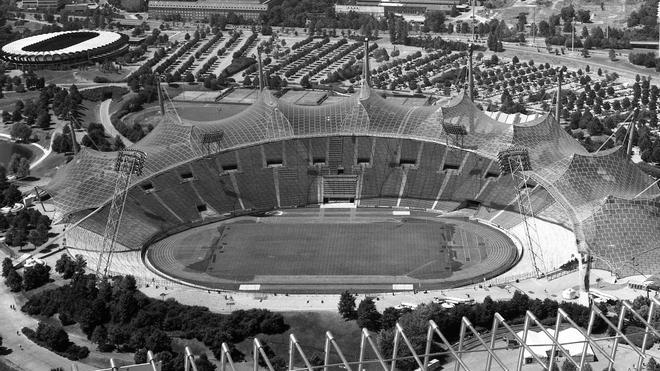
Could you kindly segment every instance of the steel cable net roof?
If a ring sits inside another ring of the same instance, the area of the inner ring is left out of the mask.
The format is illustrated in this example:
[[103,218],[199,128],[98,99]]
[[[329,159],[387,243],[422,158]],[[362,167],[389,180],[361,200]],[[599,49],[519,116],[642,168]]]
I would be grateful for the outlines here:
[[583,223],[588,244],[595,257],[594,263],[598,267],[611,270],[624,276],[637,275],[641,272],[657,272],[660,268],[660,222],[660,200],[644,199],[629,200],[610,196],[600,203]]
[[[407,138],[457,146],[495,161],[500,151],[514,146],[528,148],[531,166],[530,176],[548,191],[565,210],[573,225],[591,216],[595,207],[610,195],[629,200],[638,195],[639,199],[654,199],[660,195],[656,186],[642,193],[653,181],[629,161],[623,151],[613,150],[591,155],[575,140],[561,128],[551,116],[545,115],[524,124],[508,124],[497,121],[483,113],[462,93],[446,106],[408,107],[392,103],[365,85],[357,93],[339,102],[320,106],[300,106],[280,101],[266,91],[260,93],[255,103],[236,115],[213,122],[180,121],[173,112],[168,112],[151,133],[130,148],[144,151],[147,155],[143,175],[132,179],[132,186],[167,170],[195,160],[207,155],[205,135],[216,135],[215,152],[223,152],[262,143],[298,138],[340,135],[353,135]],[[115,154],[83,149],[72,161],[61,169],[51,183],[45,187],[53,197],[60,217],[77,211],[93,209],[108,202],[112,195],[116,174],[113,169]]]

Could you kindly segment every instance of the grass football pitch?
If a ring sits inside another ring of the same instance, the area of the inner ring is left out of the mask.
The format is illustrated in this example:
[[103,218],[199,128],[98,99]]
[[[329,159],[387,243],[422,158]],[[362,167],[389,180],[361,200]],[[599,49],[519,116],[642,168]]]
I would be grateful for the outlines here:
[[393,276],[413,274],[418,271],[438,277],[445,277],[451,274],[449,267],[451,257],[446,245],[450,227],[441,223],[411,223],[380,222],[376,223],[315,223],[311,224],[275,223],[231,223],[218,230],[207,230],[194,237],[209,242],[209,233],[213,233],[213,246],[206,260],[209,264],[189,266],[217,277],[242,281],[249,281],[257,275],[265,276],[322,275],[332,276],[341,275],[377,275]]

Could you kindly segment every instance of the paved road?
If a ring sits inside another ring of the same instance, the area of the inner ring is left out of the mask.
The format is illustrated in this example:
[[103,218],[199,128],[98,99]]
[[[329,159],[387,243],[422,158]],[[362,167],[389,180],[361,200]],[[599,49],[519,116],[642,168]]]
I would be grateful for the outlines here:
[[122,139],[123,143],[127,146],[133,143],[119,133],[112,123],[110,119],[110,114],[109,109],[112,99],[108,99],[103,101],[99,107],[99,115],[101,122],[104,127],[106,133],[114,139],[117,135]]

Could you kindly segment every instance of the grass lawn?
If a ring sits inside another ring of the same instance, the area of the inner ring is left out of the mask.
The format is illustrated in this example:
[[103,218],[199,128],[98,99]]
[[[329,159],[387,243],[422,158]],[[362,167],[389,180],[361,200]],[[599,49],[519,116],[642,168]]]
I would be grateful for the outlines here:
[[38,100],[40,93],[39,91],[27,91],[23,93],[9,92],[3,92],[4,98],[0,98],[0,110],[4,111],[8,110],[13,113],[15,104],[18,100],[24,100],[31,99]]
[[66,156],[63,154],[59,154],[54,152],[50,152],[52,153],[43,161],[35,167],[30,170],[30,174],[35,177],[41,178],[46,177],[50,177],[54,176],[55,172],[57,171],[56,167],[60,166],[66,163]]
[[[284,333],[275,335],[258,335],[259,340],[266,343],[273,349],[274,353],[288,361],[288,353],[289,335],[293,333],[308,358],[316,353],[323,359],[325,336],[325,331],[330,331],[344,354],[349,360],[358,359],[359,355],[360,335],[360,330],[355,321],[346,322],[335,312],[294,312],[292,313],[283,313],[286,322],[291,328]],[[252,346],[252,339],[248,339],[236,345],[236,347],[251,358]],[[341,362],[333,348],[331,352],[330,362]],[[296,356],[296,367],[305,367],[300,357]]]
[[[190,103],[175,102],[175,106],[179,115],[183,120],[187,120],[204,122],[215,121],[232,116],[246,109],[248,106],[240,104]],[[158,103],[154,102],[145,105],[145,109],[139,112],[129,114],[124,117],[124,122],[128,125],[132,125],[137,122],[144,127],[150,124],[157,126],[160,120],[160,115]]]

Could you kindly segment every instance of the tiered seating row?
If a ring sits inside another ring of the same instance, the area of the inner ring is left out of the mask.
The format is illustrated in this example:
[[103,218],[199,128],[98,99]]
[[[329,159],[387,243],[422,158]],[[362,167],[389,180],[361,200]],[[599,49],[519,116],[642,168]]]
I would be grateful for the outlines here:
[[[501,208],[513,199],[511,177],[485,177],[491,160],[482,159],[471,153],[455,149],[447,151],[444,145],[386,138],[353,137],[299,139],[251,147],[198,159],[153,177],[130,190],[126,206],[124,223],[127,233],[121,233],[120,242],[131,248],[138,248],[151,236],[159,231],[202,220],[202,215],[220,215],[246,209],[264,210],[273,208],[302,206],[320,202],[321,176],[334,174],[327,167],[329,145],[341,148],[341,154],[334,154],[333,161],[344,168],[344,174],[357,174],[360,206],[395,206],[452,211],[462,202],[477,197],[483,205]],[[97,219],[91,219],[84,227],[102,234],[104,226],[100,213]],[[515,224],[519,223],[519,216],[512,213],[504,213],[492,222],[504,225],[513,224],[506,220],[515,216]],[[549,196],[537,192],[533,194],[535,207],[547,207]],[[327,165],[312,165],[313,158],[322,158]],[[449,160],[455,168],[443,171],[443,164]],[[357,164],[359,158],[367,159],[370,163]],[[409,160],[403,167],[398,161],[402,158]],[[273,165],[269,161],[280,162]]]

